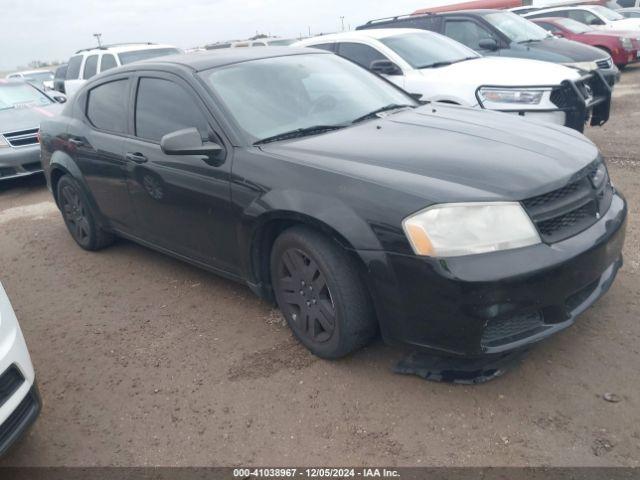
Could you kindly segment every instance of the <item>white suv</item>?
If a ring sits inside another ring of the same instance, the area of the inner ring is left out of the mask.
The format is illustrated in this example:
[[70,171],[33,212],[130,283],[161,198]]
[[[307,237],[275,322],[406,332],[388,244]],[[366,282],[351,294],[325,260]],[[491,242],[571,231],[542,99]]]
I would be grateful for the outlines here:
[[84,82],[97,74],[110,69],[137,61],[168,55],[183,53],[180,49],[174,46],[149,43],[130,43],[128,44],[108,45],[78,51],[69,59],[65,82],[66,95],[70,96],[77,92]]
[[590,73],[552,63],[525,59],[481,56],[461,43],[436,33],[422,30],[393,28],[389,29],[370,29],[305,39],[293,45],[320,48],[331,51],[383,76],[411,94],[420,95],[422,100],[448,103],[506,112],[535,120],[563,125],[582,131],[590,115],[592,125],[600,125],[608,120],[611,100],[611,90],[600,73]]

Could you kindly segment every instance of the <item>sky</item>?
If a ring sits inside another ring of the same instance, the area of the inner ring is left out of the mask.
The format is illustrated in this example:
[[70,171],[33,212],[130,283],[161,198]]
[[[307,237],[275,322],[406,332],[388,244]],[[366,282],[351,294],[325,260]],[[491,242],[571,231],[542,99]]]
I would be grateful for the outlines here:
[[344,16],[345,27],[354,27],[370,19],[413,12],[419,8],[458,2],[462,0],[45,0],[0,0],[0,70],[7,71],[35,60],[67,60],[75,50],[97,45],[93,33],[101,33],[104,44],[134,41],[149,41],[187,48],[229,39],[242,39],[255,35],[256,31],[282,37],[293,37],[307,33],[310,26],[312,34],[339,30],[341,26],[340,16]]

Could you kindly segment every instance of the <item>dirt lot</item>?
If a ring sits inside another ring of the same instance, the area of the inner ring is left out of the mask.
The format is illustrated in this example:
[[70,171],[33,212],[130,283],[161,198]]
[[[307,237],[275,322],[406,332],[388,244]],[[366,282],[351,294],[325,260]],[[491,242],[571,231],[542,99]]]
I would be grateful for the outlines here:
[[[632,212],[625,251],[626,263],[611,291],[572,328],[535,349],[520,368],[495,381],[479,386],[451,386],[393,374],[391,368],[402,352],[378,343],[346,360],[334,363],[318,360],[297,345],[277,313],[243,287],[123,240],[101,253],[85,253],[71,241],[40,177],[0,186],[0,276],[18,314],[35,365],[44,402],[43,413],[32,430],[0,464],[5,465],[267,465],[621,465],[640,466],[640,226],[636,213],[640,204],[640,67],[626,72],[616,90],[612,120],[604,127],[587,131],[608,158],[613,182],[626,194]],[[602,398],[607,391],[619,395],[623,401],[611,404]]]

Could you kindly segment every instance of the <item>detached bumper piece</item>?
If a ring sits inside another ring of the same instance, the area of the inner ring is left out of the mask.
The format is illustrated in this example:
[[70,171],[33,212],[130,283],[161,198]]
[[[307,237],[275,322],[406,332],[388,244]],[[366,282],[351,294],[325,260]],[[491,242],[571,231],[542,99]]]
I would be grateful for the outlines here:
[[565,126],[583,132],[585,123],[590,120],[590,126],[600,126],[607,122],[610,114],[612,91],[610,86],[600,71],[596,70],[575,81],[565,80],[560,87],[554,89],[551,95],[551,100],[560,110],[565,112],[566,116]]
[[489,357],[468,359],[433,355],[423,352],[414,352],[403,359],[396,365],[394,372],[400,374],[415,375],[427,380],[439,382],[461,384],[476,384],[485,383],[501,376],[517,366],[525,355],[527,351],[517,351],[494,357]]
[[0,425],[0,457],[7,451],[35,421],[39,414],[41,409],[41,402],[38,390],[35,382],[34,385],[10,416]]

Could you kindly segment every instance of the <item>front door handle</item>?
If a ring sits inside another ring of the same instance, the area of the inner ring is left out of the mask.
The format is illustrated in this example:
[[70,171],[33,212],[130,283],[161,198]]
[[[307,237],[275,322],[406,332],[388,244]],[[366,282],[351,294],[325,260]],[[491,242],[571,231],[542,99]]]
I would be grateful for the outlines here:
[[84,142],[82,140],[74,138],[69,138],[68,141],[71,144],[77,147],[79,147],[84,146]]
[[125,155],[126,159],[133,162],[140,164],[146,163],[148,161],[147,157],[142,154],[133,152],[130,152]]

